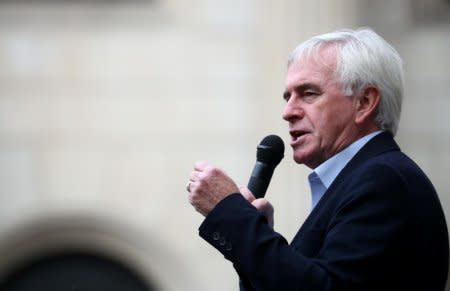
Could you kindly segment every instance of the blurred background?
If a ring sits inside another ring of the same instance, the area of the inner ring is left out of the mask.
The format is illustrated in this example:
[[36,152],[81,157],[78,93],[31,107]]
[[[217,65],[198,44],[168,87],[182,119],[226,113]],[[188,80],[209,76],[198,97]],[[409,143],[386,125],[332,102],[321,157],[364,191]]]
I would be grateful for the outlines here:
[[[79,253],[99,257],[122,266],[154,290],[237,290],[238,281],[231,264],[197,235],[202,218],[188,203],[185,185],[195,160],[207,160],[223,168],[241,185],[246,185],[255,160],[256,146],[266,134],[279,134],[288,145],[287,127],[281,116],[284,103],[282,97],[287,57],[298,43],[313,35],[337,29],[370,26],[395,46],[404,59],[406,75],[406,94],[397,140],[405,152],[415,159],[432,180],[440,195],[446,214],[450,219],[450,181],[447,176],[450,162],[450,54],[450,0],[402,0],[394,1],[344,0],[248,0],[244,1],[192,0],[0,0],[0,258],[0,278],[5,281],[20,270],[52,256]],[[309,211],[310,195],[306,179],[309,169],[294,164],[289,146],[284,159],[275,172],[266,197],[275,205],[275,228],[290,241]]]

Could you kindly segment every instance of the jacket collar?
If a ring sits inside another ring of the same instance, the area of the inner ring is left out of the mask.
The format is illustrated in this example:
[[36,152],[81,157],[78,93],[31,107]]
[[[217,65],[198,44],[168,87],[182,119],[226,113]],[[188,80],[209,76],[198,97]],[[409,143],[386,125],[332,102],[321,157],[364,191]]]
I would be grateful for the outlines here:
[[329,191],[334,186],[344,179],[356,168],[362,163],[367,160],[371,158],[386,152],[393,151],[401,151],[398,145],[393,138],[392,134],[388,132],[384,131],[373,138],[359,150],[359,151],[350,161],[343,169],[338,175],[334,181],[330,186]]

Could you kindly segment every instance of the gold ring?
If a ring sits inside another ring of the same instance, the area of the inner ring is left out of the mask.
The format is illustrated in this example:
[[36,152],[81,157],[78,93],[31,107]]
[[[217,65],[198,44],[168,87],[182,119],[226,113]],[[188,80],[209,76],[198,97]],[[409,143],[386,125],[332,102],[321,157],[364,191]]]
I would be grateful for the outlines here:
[[190,192],[190,189],[191,181],[188,181],[186,187],[187,192]]

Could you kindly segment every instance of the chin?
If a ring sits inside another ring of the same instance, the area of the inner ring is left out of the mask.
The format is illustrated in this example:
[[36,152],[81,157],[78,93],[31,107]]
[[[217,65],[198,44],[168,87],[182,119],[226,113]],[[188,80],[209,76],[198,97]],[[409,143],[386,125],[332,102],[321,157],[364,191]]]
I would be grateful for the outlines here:
[[307,161],[306,160],[304,156],[297,155],[294,153],[293,157],[294,161],[298,164],[303,164]]
[[294,152],[293,158],[296,163],[298,164],[302,164],[312,169],[316,168],[315,167],[313,164],[311,159],[310,156],[309,156],[303,152],[304,153],[299,153],[297,154]]

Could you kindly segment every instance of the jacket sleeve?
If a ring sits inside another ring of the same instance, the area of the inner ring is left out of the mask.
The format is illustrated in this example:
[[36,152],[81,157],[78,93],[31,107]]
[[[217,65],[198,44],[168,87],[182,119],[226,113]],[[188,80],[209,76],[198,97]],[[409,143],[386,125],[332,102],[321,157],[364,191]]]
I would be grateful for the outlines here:
[[[313,264],[290,246],[286,239],[272,229],[268,224],[266,218],[257,211],[241,194],[237,193],[229,196],[222,200],[206,217],[199,229],[199,235],[223,254],[225,258],[231,261],[241,277],[241,290],[293,290],[291,282],[320,282],[320,280],[304,280],[313,274],[321,274],[325,277],[325,272],[317,264]],[[303,283],[304,290],[319,290],[318,286],[308,286]]]

